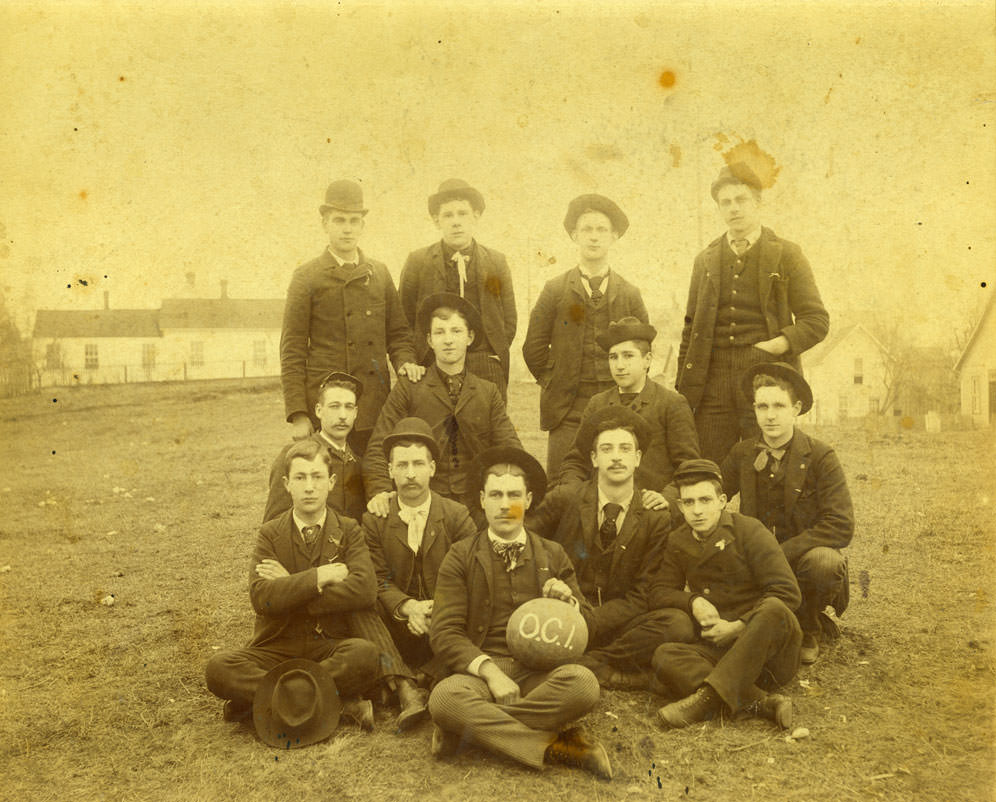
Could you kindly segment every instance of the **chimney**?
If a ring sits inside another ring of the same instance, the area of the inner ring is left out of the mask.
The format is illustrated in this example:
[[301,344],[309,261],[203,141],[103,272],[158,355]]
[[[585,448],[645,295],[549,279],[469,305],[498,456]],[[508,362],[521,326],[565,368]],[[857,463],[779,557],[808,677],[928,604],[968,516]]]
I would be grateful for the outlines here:
[[107,310],[109,309],[109,291],[105,290],[103,293],[104,305],[104,309]]
[[228,279],[224,279],[220,281],[221,294],[220,296],[223,300],[228,298]]

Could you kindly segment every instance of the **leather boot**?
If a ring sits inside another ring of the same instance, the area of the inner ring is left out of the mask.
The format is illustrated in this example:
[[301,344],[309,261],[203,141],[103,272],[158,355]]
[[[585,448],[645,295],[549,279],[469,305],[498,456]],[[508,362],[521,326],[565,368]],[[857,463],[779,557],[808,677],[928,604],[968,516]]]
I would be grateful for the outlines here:
[[428,699],[428,692],[417,687],[412,680],[399,680],[397,693],[401,710],[397,720],[397,731],[405,731],[415,726],[423,720],[428,713],[427,703]]
[[578,727],[561,732],[553,742],[548,746],[544,757],[546,762],[581,768],[609,781],[612,777],[612,769],[608,754],[601,744],[592,740]]
[[371,701],[366,699],[351,699],[342,701],[342,713],[354,721],[363,731],[370,732],[374,730],[374,719],[373,706]]
[[674,702],[659,709],[657,715],[660,724],[666,728],[680,728],[696,723],[709,720],[718,716],[723,704],[721,699],[711,686],[704,684],[692,694],[679,701]]

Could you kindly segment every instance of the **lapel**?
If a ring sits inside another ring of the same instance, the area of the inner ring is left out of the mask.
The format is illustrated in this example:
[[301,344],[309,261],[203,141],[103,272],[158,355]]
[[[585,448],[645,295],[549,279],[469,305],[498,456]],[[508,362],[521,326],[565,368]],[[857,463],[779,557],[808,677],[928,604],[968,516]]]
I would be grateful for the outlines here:
[[636,411],[642,415],[644,409],[654,404],[657,398],[657,391],[656,384],[648,375],[643,389],[634,400],[633,405],[636,407]]
[[421,382],[435,397],[438,402],[447,410],[452,409],[452,403],[448,392],[439,374],[438,369],[434,363],[427,370]]
[[442,241],[438,241],[429,247],[428,259],[436,275],[436,280],[439,286],[445,287],[446,283],[446,270],[443,255]]
[[757,512],[757,472],[754,468],[753,463],[758,452],[756,446],[759,441],[758,438],[751,438],[740,443],[740,459],[737,468],[739,472],[741,501],[739,508],[747,514],[753,514],[747,511]]
[[582,283],[580,268],[576,266],[567,273],[566,290],[572,292],[579,298],[582,304],[586,302],[587,296]]
[[[494,585],[493,566],[491,554],[492,550],[486,529],[478,534],[478,541],[475,545],[474,550],[474,556],[483,571],[487,586],[487,598],[494,600]],[[480,599],[481,597],[474,593],[476,597],[475,601]],[[469,586],[473,588],[472,582],[468,582]]]
[[714,299],[718,299],[720,288],[720,275],[722,250],[727,239],[723,236],[713,242],[705,256],[706,270],[706,278],[711,289],[711,294]]
[[641,524],[644,512],[638,488],[634,488],[634,494],[623,522],[621,531],[617,535],[613,548],[610,570],[610,577],[615,574],[618,564],[627,548],[639,529]]
[[[468,371],[466,371],[463,385],[461,391],[454,409],[454,416],[459,416],[463,409],[470,400],[481,392],[481,388],[476,376]],[[444,391],[448,403],[449,401],[449,395]]]
[[399,514],[400,506],[396,496],[391,499],[389,513],[385,525],[385,541],[389,536],[401,544],[405,553],[410,554],[410,550],[408,546],[408,533],[407,524],[401,519]]
[[[487,256],[485,249],[479,246],[475,239],[473,240],[470,247],[471,251],[471,264],[476,273],[477,285],[477,296],[474,304],[483,317],[485,301],[487,294],[487,289],[490,266],[490,261]],[[483,337],[483,332],[477,336]]]
[[[730,548],[735,541],[735,536],[731,514],[725,510],[721,516],[719,524],[716,529],[701,545],[701,551],[695,561],[699,567],[727,548]],[[691,535],[693,541],[697,544],[694,540],[694,535]]]
[[[354,269],[347,272],[336,266],[335,274],[345,285],[355,281],[362,281],[365,286],[369,284],[370,279],[373,273],[372,266],[366,258],[362,251],[358,250],[357,265]],[[337,265],[336,261],[332,260],[333,265]]]
[[581,534],[584,542],[585,551],[590,554],[600,553],[602,549],[597,524],[597,503],[598,493],[596,480],[589,480],[585,485],[581,498],[579,508]]
[[610,318],[615,319],[620,316],[614,311],[618,302],[620,278],[610,267],[606,277],[607,288],[606,293],[606,298],[610,312]]
[[812,448],[811,439],[796,428],[786,459],[785,482],[785,515],[786,525],[790,521],[794,506],[805,484]]
[[760,298],[763,302],[768,296],[772,288],[773,277],[780,277],[779,265],[782,251],[782,245],[778,240],[772,237],[770,231],[762,228],[762,233],[758,243],[759,247],[759,282]]
[[431,500],[422,542],[422,549],[423,555],[427,555],[435,542],[437,541],[439,533],[444,530],[444,513],[437,494],[431,491]]

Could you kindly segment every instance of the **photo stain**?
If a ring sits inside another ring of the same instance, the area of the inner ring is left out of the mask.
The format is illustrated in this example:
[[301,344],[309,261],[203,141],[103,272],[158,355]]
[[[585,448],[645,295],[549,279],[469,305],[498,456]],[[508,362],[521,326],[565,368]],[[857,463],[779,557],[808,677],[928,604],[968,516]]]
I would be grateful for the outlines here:
[[88,196],[88,192],[84,189],[79,192],[79,198],[82,200],[86,200]]
[[569,310],[570,321],[576,324],[580,324],[585,319],[585,310],[583,305],[579,304],[573,304]]
[[125,76],[121,75],[118,80],[120,81],[118,82],[125,82],[126,80]]
[[672,160],[672,168],[678,168],[680,165],[682,153],[680,145],[675,144],[671,144],[669,149]]
[[675,73],[671,70],[663,70],[659,76],[658,81],[661,87],[668,89],[673,88],[676,82],[676,78]]
[[[773,156],[762,150],[754,139],[746,141],[742,140],[722,154],[728,166],[738,162],[746,163],[760,179],[762,187],[766,189],[774,185],[781,168],[777,164]],[[717,141],[721,142],[726,139],[722,134],[716,134]]]

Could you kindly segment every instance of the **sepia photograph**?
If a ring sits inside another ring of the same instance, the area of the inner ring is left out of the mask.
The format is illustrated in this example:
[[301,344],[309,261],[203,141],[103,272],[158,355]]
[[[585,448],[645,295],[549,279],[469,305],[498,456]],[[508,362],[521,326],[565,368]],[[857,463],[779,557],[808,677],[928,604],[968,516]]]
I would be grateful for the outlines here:
[[993,2],[494,1],[276,3],[11,0],[0,8],[0,510],[0,799],[49,800],[605,800],[985,802],[996,798],[996,13]]

